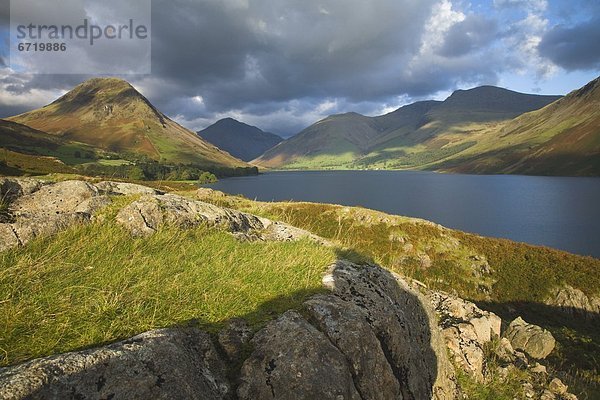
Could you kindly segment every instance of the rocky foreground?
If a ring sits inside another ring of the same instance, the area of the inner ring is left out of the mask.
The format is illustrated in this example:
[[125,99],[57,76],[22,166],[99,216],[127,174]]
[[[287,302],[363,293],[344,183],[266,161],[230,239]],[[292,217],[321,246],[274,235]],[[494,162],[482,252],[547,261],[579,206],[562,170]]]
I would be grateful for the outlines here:
[[[543,360],[554,350],[555,340],[549,332],[522,319],[503,321],[497,316],[455,296],[430,290],[421,283],[404,278],[376,265],[358,265],[341,259],[329,268],[322,282],[328,293],[313,296],[298,310],[289,310],[254,333],[243,320],[232,320],[218,334],[209,334],[193,327],[177,327],[146,332],[124,341],[97,348],[57,355],[0,369],[0,399],[9,399],[416,399],[454,399],[463,398],[457,376],[464,374],[483,385],[490,374],[505,376],[519,370],[524,378],[520,383],[526,399],[577,399],[562,382],[547,371]],[[6,204],[0,217],[0,250],[24,245],[35,238],[54,234],[75,224],[89,223],[103,216],[98,212],[121,196],[131,196],[129,203],[118,210],[114,221],[136,236],[151,235],[165,225],[174,225],[183,229],[203,224],[226,230],[241,240],[295,240],[307,237],[325,245],[331,244],[306,231],[260,217],[134,184],[111,182],[91,183],[80,181],[49,183],[28,179],[5,179],[0,181],[0,193]],[[564,306],[571,307],[573,294],[564,293]]]

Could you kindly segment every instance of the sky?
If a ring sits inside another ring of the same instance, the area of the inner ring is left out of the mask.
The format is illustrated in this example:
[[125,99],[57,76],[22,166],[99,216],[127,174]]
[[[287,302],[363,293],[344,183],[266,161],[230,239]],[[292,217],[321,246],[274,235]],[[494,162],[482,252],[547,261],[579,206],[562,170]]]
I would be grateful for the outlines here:
[[[183,0],[152,0],[152,54],[150,74],[118,76],[127,80],[168,116],[190,129],[199,130],[224,117],[231,117],[285,137],[290,136],[330,114],[354,111],[367,115],[379,115],[415,101],[446,98],[455,90],[484,85],[495,85],[526,93],[565,94],[600,76],[600,1],[595,0]],[[0,11],[0,118],[24,112],[49,103],[92,75],[40,74],[11,70],[7,60],[9,14],[6,0],[0,0],[3,6]],[[135,7],[137,0],[123,0],[129,7]],[[38,0],[45,4],[54,0]]]

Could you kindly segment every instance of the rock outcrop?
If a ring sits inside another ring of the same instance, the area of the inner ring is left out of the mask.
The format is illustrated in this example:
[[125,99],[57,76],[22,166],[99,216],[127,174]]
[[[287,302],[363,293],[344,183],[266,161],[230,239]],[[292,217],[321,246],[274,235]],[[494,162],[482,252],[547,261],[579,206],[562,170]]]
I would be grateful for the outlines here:
[[499,337],[501,333],[501,319],[496,314],[479,309],[475,304],[441,292],[429,292],[429,297],[440,319],[440,323],[446,344],[454,358],[455,363],[474,376],[477,380],[482,381],[484,376],[485,359],[484,346],[495,337]]
[[514,349],[523,351],[531,357],[538,359],[543,359],[551,353],[555,346],[555,340],[550,332],[536,325],[530,324],[524,321],[521,317],[518,317],[512,321],[504,335],[510,342]]
[[120,210],[117,216],[117,223],[125,227],[135,236],[146,236],[152,234],[165,225],[174,226],[185,229],[204,224],[222,228],[232,233],[241,240],[263,240],[280,241],[297,240],[303,238],[309,238],[316,241],[325,242],[309,232],[282,223],[276,222],[257,216],[172,194],[156,194],[143,196]]
[[593,320],[600,321],[600,297],[594,296],[588,296],[582,291],[566,284],[565,286],[557,288],[552,292],[545,303],[557,307],[565,314],[572,317],[581,317],[587,320]]
[[288,311],[264,329],[258,332],[252,340],[255,350],[242,366],[241,375],[241,383],[238,389],[238,395],[241,400],[268,399],[332,399],[341,399],[356,400],[361,399],[353,382],[349,366],[343,354],[328,340],[326,336],[307,321],[295,311]]
[[209,399],[230,399],[233,391],[226,377],[226,368],[209,336],[196,329],[165,329],[147,332],[124,341],[101,348],[72,353],[36,360],[15,367],[0,369],[0,398],[4,400],[25,399]]
[[0,225],[0,251],[25,244],[34,238],[51,235],[63,230],[75,224],[89,222],[94,213],[110,203],[110,197],[100,194],[97,188],[91,184],[81,181],[67,181],[56,183],[37,182],[30,179],[5,179],[1,184],[4,198],[7,202],[5,222]]
[[306,238],[325,244],[324,240],[306,231],[285,224],[249,214],[172,194],[165,194],[157,190],[136,184],[106,181],[95,184],[82,181],[66,181],[55,183],[43,182],[32,179],[0,179],[0,194],[5,204],[0,213],[0,251],[23,245],[35,238],[53,235],[76,224],[84,224],[90,222],[99,210],[110,204],[113,196],[141,196],[119,211],[116,222],[129,230],[135,236],[151,235],[162,226],[169,225],[185,228],[191,228],[200,224],[206,224],[227,230],[242,240],[288,241]]
[[161,191],[141,185],[123,182],[104,181],[94,184],[99,191],[109,195],[147,195],[164,194]]

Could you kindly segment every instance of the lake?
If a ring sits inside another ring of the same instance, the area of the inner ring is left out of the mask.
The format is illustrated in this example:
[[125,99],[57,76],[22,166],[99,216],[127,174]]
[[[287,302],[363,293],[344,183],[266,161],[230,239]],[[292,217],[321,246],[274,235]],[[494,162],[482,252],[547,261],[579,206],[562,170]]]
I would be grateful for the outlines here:
[[231,194],[241,194],[249,198],[264,201],[292,200],[341,204],[351,206],[361,206],[394,214],[422,218],[449,227],[486,236],[505,238],[528,243],[552,247],[583,255],[591,255],[600,259],[600,178],[543,177],[500,175],[468,175],[410,171],[306,171],[302,172],[271,172],[256,176],[223,179],[209,187]]

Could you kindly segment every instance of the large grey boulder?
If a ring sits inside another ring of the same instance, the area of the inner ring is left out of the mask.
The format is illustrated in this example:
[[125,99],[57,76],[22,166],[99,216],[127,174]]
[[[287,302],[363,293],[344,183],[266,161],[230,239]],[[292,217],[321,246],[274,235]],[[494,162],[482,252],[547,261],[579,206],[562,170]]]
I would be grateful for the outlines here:
[[317,326],[342,353],[346,358],[353,377],[355,385],[360,394],[362,399],[396,399],[402,397],[400,385],[375,333],[369,323],[363,310],[352,303],[340,299],[333,295],[318,295],[304,303]]
[[145,196],[121,209],[117,216],[117,222],[129,230],[133,235],[142,236],[152,234],[162,226],[167,225],[176,226],[182,228],[190,228],[205,223],[209,225],[221,227],[232,232],[245,232],[263,229],[263,225],[257,217],[240,212],[219,207],[206,203],[176,195],[168,194],[164,195]]
[[77,212],[69,212],[71,213],[49,214],[45,213],[29,214],[25,217],[17,218],[17,221],[11,225],[19,240],[18,244],[23,245],[38,237],[44,237],[52,235],[62,231],[76,224],[83,224],[90,221],[90,214]]
[[161,191],[142,185],[124,182],[103,181],[94,185],[100,192],[111,195],[147,195],[164,194]]
[[352,375],[344,356],[323,334],[296,312],[288,311],[256,334],[252,341],[255,350],[242,366],[238,396],[242,400],[279,399],[284,400],[319,399],[343,400],[361,399],[352,381]]
[[29,362],[15,367],[0,369],[0,398],[4,400],[29,399],[76,399],[80,400],[121,399],[232,399],[231,387],[226,377],[226,366],[220,358],[208,335],[195,329],[165,329],[147,332],[124,341],[100,348],[65,354]]
[[538,359],[543,359],[551,353],[555,346],[555,340],[550,332],[536,325],[530,324],[524,321],[520,316],[511,322],[504,335],[510,342],[514,349],[523,351],[531,357]]
[[451,399],[456,397],[456,388],[453,368],[448,359],[445,345],[435,316],[429,301],[400,277],[376,265],[359,265],[340,260],[331,268],[330,273],[324,279],[325,286],[329,288],[335,296],[361,310],[372,331],[377,338],[398,383],[403,399]]
[[10,206],[11,212],[17,216],[35,214],[56,214],[72,212],[82,203],[89,199],[98,195],[98,190],[92,185],[86,182],[80,181],[64,181],[53,184],[44,186],[35,192],[17,198]]
[[101,195],[93,185],[82,181],[68,181],[44,184],[31,180],[6,180],[0,181],[1,189],[10,200],[7,212],[9,219],[0,228],[0,251],[25,244],[34,238],[52,235],[76,224],[89,222],[96,212],[111,202],[109,196]]

